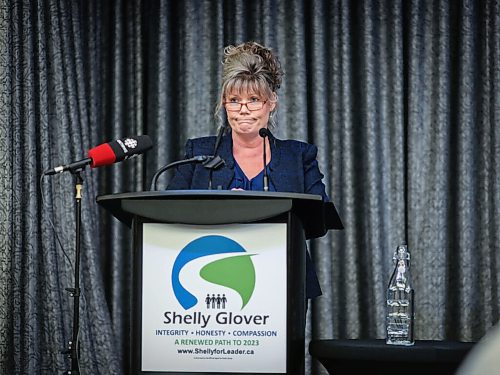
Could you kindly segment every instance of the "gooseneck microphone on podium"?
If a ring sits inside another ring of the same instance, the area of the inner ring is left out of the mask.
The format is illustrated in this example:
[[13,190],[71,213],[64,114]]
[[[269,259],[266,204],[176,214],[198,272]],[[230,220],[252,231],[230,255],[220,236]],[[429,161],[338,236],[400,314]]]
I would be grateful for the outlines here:
[[263,190],[268,192],[269,188],[268,178],[267,169],[266,146],[266,137],[268,137],[270,133],[268,129],[266,128],[262,128],[259,130],[259,134],[263,139],[263,167],[264,165],[263,173]]
[[212,155],[199,155],[186,159],[175,161],[168,164],[158,169],[153,176],[150,188],[150,191],[157,191],[157,181],[161,174],[174,167],[182,165],[189,164],[202,163],[203,167],[209,170],[208,189],[211,190],[212,188],[212,177],[213,171],[223,166],[225,162],[217,153],[218,148],[222,139],[222,137],[225,131],[226,127],[224,125],[219,128],[215,143],[214,150]]
[[222,166],[226,162],[218,156],[198,155],[191,158],[175,161],[164,166],[157,170],[153,176],[151,184],[150,191],[157,191],[157,181],[161,174],[174,167],[186,164],[202,163],[205,168],[211,171],[217,169]]
[[88,151],[88,157],[79,161],[55,167],[44,172],[43,175],[53,175],[67,171],[73,172],[83,170],[88,164],[92,168],[108,165],[122,161],[141,154],[151,149],[153,145],[149,136],[145,135],[140,135],[138,136],[131,136],[119,139],[108,143],[104,143],[93,148]]
[[186,164],[197,163],[204,163],[209,161],[211,157],[206,155],[199,155],[191,158],[186,159],[172,162],[164,166],[157,170],[153,176],[150,189],[152,191],[157,191],[157,181],[161,174],[174,167]]

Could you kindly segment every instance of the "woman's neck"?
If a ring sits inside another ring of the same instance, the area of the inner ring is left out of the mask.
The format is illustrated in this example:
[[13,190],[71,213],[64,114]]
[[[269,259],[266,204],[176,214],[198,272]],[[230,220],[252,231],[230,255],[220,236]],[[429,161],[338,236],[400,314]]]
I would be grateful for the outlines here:
[[233,133],[232,136],[233,144],[233,148],[250,150],[262,147],[262,143],[263,139],[259,136],[255,136],[251,135],[247,136],[242,136],[235,133]]
[[[233,133],[233,155],[236,161],[248,179],[252,179],[262,171],[263,167],[263,144],[264,140],[261,136],[253,137],[242,137]],[[266,164],[270,163],[272,156],[269,142],[266,142]]]

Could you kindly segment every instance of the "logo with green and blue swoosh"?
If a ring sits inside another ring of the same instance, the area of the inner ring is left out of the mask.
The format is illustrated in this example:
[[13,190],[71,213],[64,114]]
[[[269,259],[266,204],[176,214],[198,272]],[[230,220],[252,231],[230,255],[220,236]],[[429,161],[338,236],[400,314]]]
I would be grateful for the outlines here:
[[242,301],[241,310],[245,307],[250,300],[255,288],[256,274],[254,265],[251,258],[255,254],[248,254],[246,250],[237,242],[227,237],[218,235],[208,235],[196,239],[187,244],[179,253],[174,262],[172,272],[172,285],[175,297],[184,309],[187,310],[198,304],[198,299],[181,284],[180,277],[180,273],[184,266],[193,260],[213,255],[222,254],[228,255],[206,264],[201,268],[198,276],[202,279],[208,282],[229,288],[238,293]]

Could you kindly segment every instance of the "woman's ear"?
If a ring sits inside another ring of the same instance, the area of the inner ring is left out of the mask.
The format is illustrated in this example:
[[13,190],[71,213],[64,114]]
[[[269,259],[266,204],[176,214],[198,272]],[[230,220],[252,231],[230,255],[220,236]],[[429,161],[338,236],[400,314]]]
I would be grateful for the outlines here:
[[271,111],[272,111],[276,108],[278,100],[278,97],[276,93],[274,92],[273,91],[271,99],[269,100],[271,107]]

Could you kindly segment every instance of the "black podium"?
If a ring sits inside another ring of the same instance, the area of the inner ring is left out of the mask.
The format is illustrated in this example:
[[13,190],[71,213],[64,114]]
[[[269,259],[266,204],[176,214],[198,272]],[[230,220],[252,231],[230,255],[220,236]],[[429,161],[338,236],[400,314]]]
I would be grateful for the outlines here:
[[289,193],[208,190],[198,191],[187,190],[115,194],[97,197],[97,202],[134,231],[134,307],[131,337],[131,373],[138,374],[250,373],[267,374],[304,374],[305,316],[305,240],[324,236],[329,229],[342,229],[342,223],[332,202],[322,202],[321,196]]

